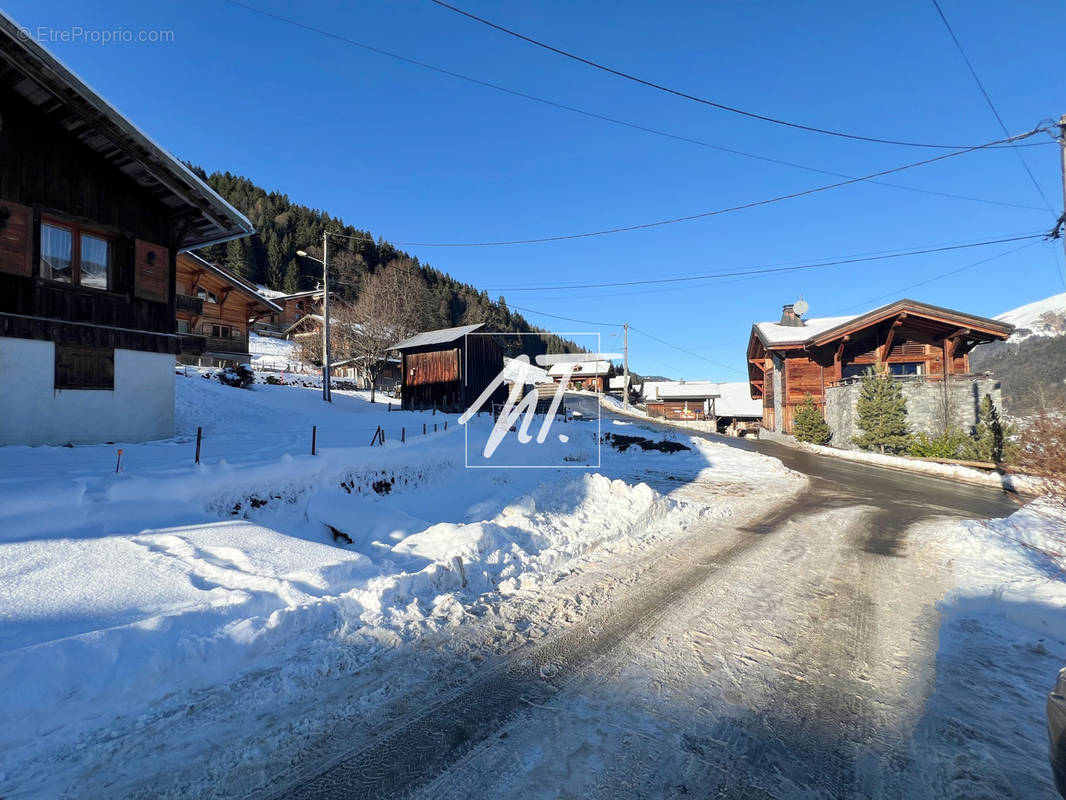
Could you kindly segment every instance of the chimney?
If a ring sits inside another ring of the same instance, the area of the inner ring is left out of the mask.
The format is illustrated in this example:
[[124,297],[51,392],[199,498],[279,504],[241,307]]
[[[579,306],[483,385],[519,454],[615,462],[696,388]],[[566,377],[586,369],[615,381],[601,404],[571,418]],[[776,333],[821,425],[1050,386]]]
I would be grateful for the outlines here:
[[802,327],[804,324],[800,315],[795,312],[794,308],[794,304],[784,304],[781,319],[779,324],[783,326],[796,327]]

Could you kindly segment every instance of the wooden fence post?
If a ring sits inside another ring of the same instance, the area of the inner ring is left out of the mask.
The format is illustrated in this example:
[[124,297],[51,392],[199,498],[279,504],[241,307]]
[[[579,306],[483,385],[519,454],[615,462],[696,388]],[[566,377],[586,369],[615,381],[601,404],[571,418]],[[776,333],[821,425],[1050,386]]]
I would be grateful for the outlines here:
[[446,420],[444,423],[444,430],[446,431],[448,427],[448,424]]
[[373,436],[371,441],[370,446],[374,446],[374,445],[378,438],[378,436],[380,432],[380,427],[379,425]]
[[121,468],[121,463],[123,451],[120,447],[117,451],[117,460],[115,473],[119,473]]
[[196,446],[195,455],[195,464],[200,464],[201,447],[202,435],[202,427],[198,427],[197,430]]
[[401,427],[401,443],[405,443],[405,427]]
[[438,424],[436,423],[434,423],[434,432],[437,432],[438,428]]
[[312,425],[312,434],[311,453],[313,456],[316,455],[317,436],[317,425]]
[[427,427],[425,421],[423,424],[423,434],[426,435],[427,433]]

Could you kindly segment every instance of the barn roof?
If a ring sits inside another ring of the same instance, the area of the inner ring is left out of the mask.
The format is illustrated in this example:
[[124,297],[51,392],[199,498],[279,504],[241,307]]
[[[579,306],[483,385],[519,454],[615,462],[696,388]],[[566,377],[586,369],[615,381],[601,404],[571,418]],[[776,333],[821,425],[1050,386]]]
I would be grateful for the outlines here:
[[674,400],[695,399],[702,400],[720,397],[717,383],[705,381],[678,381],[680,382],[659,383],[656,389],[658,400]]
[[439,344],[447,344],[455,341],[483,327],[484,323],[423,332],[393,345],[392,349],[402,350]]
[[36,108],[155,197],[177,217],[187,218],[190,226],[180,249],[190,249],[254,234],[252,224],[182,163],[152,140],[49,52],[28,36],[10,17],[0,11],[0,80]]

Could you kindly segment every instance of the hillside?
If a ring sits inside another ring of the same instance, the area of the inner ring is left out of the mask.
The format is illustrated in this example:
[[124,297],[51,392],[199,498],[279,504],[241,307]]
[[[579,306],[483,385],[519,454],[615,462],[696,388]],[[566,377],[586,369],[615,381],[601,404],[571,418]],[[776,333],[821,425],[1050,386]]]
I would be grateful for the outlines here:
[[978,347],[970,358],[973,371],[990,371],[1001,380],[1005,407],[1009,413],[1020,416],[1038,413],[1041,409],[1066,407],[1066,292],[1000,314],[997,319],[1014,324],[1017,329],[1007,342]]
[[414,267],[425,283],[428,299],[422,323],[427,330],[483,322],[500,331],[519,333],[544,333],[542,337],[516,336],[505,342],[511,354],[563,353],[580,352],[584,349],[530,324],[522,315],[511,311],[502,296],[493,301],[486,293],[457,280],[384,241],[323,211],[292,203],[285,194],[260,188],[249,179],[226,172],[209,174],[193,164],[188,165],[222,197],[247,216],[258,232],[253,236],[201,249],[198,254],[250,280],[274,290],[292,292],[314,288],[321,279],[321,266],[315,261],[295,255],[299,249],[320,258],[323,230],[341,234],[330,238],[331,281],[343,299],[354,302],[366,276],[393,263]]

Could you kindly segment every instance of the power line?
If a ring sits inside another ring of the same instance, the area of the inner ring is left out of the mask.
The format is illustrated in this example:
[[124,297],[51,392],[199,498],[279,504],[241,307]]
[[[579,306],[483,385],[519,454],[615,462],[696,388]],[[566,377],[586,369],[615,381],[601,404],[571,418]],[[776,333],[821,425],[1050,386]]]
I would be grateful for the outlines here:
[[838,265],[869,262],[980,247],[1003,243],[1043,238],[1045,234],[1038,233],[976,242],[915,250],[882,255],[832,260],[791,266],[729,271],[692,276],[581,284],[565,286],[532,287],[525,289],[514,289],[510,291],[547,291],[551,290],[597,288],[689,282],[714,278],[728,278],[746,275],[757,275],[798,271]]
[[[335,33],[322,29],[233,0],[224,0],[230,4],[260,15],[357,47],[444,75],[562,110],[612,124],[670,139],[747,158],[817,173],[847,178],[853,176],[789,161],[744,151],[665,131],[543,98],[456,72],[363,43]],[[1017,208],[1036,209],[1028,205],[919,188],[882,181],[871,180],[870,182],[895,189],[954,199]],[[1048,141],[1020,144],[1015,147],[1025,147],[1049,145],[1055,143]]]
[[863,176],[769,198],[720,209],[663,220],[627,226],[621,226],[589,232],[523,239],[480,242],[429,242],[397,241],[392,244],[403,246],[436,247],[486,247],[534,244],[597,237],[676,224],[773,204],[781,201],[803,197],[937,162],[1005,142],[1027,138],[1041,132],[1045,128],[1036,128],[1031,131],[1004,139],[948,153]]
[[[938,0],[931,0],[935,8],[987,104],[1004,134],[1009,137],[1007,127],[984,86],[942,9]],[[1049,212],[1055,214],[1045,194],[1022,155],[1016,148],[1012,148],[1026,174]]]
[[508,303],[508,308],[562,320],[567,321],[604,327],[623,327],[622,323],[612,323],[591,321],[562,316],[514,305]]
[[835,137],[874,143],[926,148],[959,149],[967,146],[934,144],[871,137],[837,131],[789,121],[749,111],[720,103],[669,87],[605,65],[538,40],[478,16],[441,0],[429,0],[434,4],[506,34],[546,50],[610,74],[662,92],[728,112],[774,124]]
[[693,357],[707,362],[728,370],[742,374],[747,373],[734,367],[714,360],[680,347],[635,327],[630,325],[630,330],[645,336],[659,343],[672,348]]

